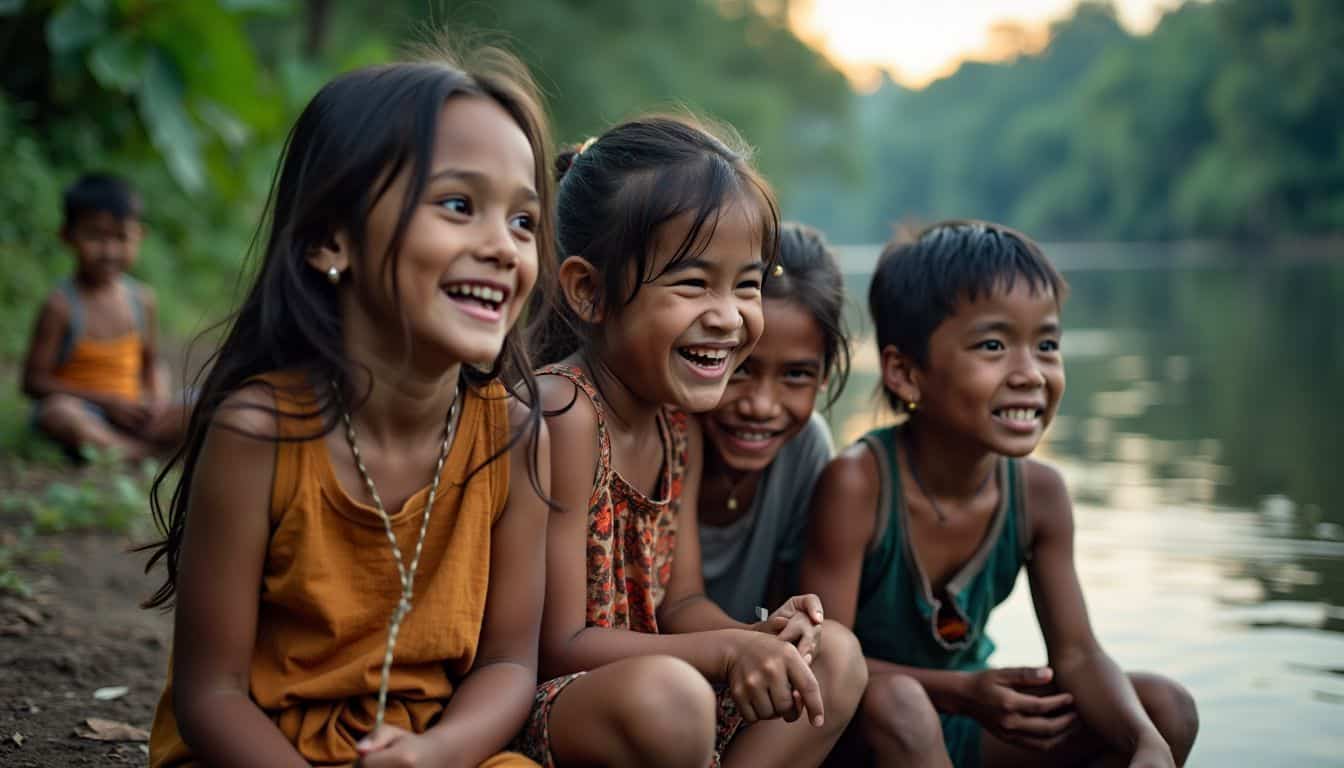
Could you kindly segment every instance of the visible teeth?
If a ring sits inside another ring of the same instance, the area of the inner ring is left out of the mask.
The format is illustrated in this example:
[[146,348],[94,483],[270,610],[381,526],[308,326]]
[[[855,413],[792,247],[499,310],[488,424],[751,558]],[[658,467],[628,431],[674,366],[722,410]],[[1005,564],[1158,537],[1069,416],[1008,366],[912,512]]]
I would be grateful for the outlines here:
[[765,441],[773,437],[772,433],[767,432],[747,431],[736,430],[731,433],[740,440],[755,442]]
[[468,296],[486,302],[498,304],[504,300],[504,294],[502,290],[480,285],[464,284],[460,283],[448,286],[445,291],[451,295]]
[[1012,421],[1031,421],[1036,419],[1037,415],[1037,411],[1033,409],[1013,408],[1015,409],[1005,409],[1003,412],[1004,417]]
[[722,349],[698,347],[686,347],[685,351],[694,355],[716,361],[721,361],[727,358],[729,353],[727,349]]

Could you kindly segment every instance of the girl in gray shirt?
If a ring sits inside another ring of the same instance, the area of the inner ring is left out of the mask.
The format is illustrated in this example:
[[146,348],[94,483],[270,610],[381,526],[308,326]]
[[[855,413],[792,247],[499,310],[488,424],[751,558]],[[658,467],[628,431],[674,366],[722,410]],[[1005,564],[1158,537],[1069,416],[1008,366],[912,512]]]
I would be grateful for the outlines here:
[[813,410],[819,391],[827,390],[827,406],[839,398],[849,371],[849,346],[842,319],[844,297],[842,277],[836,259],[819,232],[803,225],[788,222],[781,228],[779,260],[763,287],[765,330],[753,353],[733,375],[718,408],[699,417],[705,438],[704,465],[698,505],[702,568],[708,594],[730,617],[749,623],[757,620],[756,606],[771,606],[792,593],[788,588],[802,552],[809,502],[817,479],[834,452],[827,423]]

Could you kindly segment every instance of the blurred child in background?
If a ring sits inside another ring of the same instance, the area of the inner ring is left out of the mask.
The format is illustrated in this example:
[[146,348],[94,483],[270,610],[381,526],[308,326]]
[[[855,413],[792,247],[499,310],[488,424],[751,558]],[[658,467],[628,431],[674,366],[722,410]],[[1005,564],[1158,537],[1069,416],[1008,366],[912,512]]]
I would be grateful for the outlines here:
[[185,431],[185,406],[169,401],[167,371],[157,358],[156,299],[152,289],[125,274],[137,258],[141,237],[142,200],[123,178],[94,172],[80,178],[65,191],[61,237],[75,255],[75,272],[48,295],[38,314],[24,366],[23,392],[35,401],[34,426],[78,459],[88,448],[110,451],[127,460],[137,460],[174,445]]

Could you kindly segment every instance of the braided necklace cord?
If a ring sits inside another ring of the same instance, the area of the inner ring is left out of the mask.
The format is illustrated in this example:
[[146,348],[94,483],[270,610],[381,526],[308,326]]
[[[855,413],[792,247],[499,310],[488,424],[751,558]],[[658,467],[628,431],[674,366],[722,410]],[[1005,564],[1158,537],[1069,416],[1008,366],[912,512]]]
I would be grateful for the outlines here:
[[[342,413],[347,441],[351,449],[355,464],[382,522],[391,547],[401,586],[400,596],[391,618],[381,672],[374,731],[383,725],[390,677],[390,669],[400,628],[405,616],[411,612],[414,581],[427,531],[431,511],[436,498],[445,461],[455,433],[460,387],[455,390],[445,421],[440,449],[426,502],[422,521],[409,568],[405,567],[401,550],[397,542],[391,523],[374,483],[363,462],[356,440],[356,435],[349,410],[342,399]],[[339,397],[340,388],[333,382]]]

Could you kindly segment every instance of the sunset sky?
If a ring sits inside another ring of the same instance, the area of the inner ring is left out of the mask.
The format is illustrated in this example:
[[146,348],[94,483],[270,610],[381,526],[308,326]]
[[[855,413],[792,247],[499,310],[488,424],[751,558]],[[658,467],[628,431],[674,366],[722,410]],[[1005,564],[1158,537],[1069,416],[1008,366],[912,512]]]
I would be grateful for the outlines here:
[[[827,54],[861,88],[875,85],[880,68],[887,70],[896,81],[915,88],[952,72],[963,59],[992,60],[1006,58],[1023,49],[1039,48],[1048,22],[1069,15],[1078,0],[796,0],[790,19],[799,36]],[[1134,32],[1150,31],[1164,11],[1179,5],[1182,0],[1113,0],[1123,24]],[[1024,36],[994,34],[995,28],[1006,22],[1016,24],[1029,32]]]

